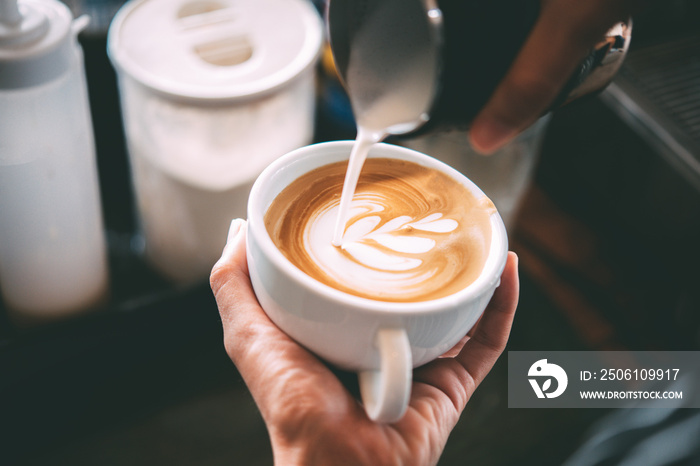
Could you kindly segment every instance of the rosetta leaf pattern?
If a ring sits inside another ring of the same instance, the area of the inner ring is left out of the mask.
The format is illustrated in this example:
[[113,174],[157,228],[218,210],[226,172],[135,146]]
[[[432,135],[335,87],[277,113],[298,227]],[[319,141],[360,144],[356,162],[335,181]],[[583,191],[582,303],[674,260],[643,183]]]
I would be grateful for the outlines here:
[[[415,233],[419,231],[434,233],[449,233],[457,228],[458,224],[455,220],[443,218],[442,214],[435,213],[416,220],[409,216],[400,216],[390,220],[380,226],[381,218],[375,215],[371,215],[360,218],[348,227],[342,240],[342,248],[359,262],[367,266],[378,269],[395,271],[408,270],[418,267],[423,262],[419,259],[407,255],[428,253],[437,245],[434,239]],[[384,252],[375,246],[378,244],[395,253]]]

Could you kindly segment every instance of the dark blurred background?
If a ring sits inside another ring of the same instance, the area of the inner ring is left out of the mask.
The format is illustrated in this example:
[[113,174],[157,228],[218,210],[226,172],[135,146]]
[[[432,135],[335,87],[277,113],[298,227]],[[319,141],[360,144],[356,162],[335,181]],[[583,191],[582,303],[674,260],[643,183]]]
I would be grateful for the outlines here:
[[[657,2],[636,19],[629,57],[612,86],[601,95],[557,110],[549,125],[531,183],[523,197],[510,234],[511,248],[521,256],[521,301],[507,350],[700,350],[700,116],[700,5],[694,0]],[[132,247],[135,225],[132,196],[114,72],[106,56],[106,27],[122,1],[66,1],[75,12],[93,15],[93,24],[82,34],[96,142],[104,214],[110,250],[112,296],[108,304],[83,317],[27,330],[13,326],[0,306],[0,464],[41,465],[176,465],[271,464],[272,456],[264,424],[239,374],[224,352],[218,312],[207,283],[176,289],[151,271]],[[448,443],[440,465],[559,465],[572,455],[612,412],[600,409],[507,409],[506,357],[502,358],[474,396]],[[354,130],[338,96],[327,90],[331,80],[320,71],[317,141],[353,138]],[[700,464],[696,452],[669,464]],[[351,374],[338,374],[350,387],[357,382]],[[680,417],[695,416],[694,410],[684,410]],[[605,464],[620,464],[615,455]]]

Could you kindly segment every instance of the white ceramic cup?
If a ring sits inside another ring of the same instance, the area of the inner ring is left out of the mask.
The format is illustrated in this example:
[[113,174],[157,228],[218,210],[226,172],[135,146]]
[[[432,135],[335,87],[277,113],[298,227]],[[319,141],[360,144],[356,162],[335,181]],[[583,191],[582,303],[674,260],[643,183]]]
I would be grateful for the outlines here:
[[[449,296],[429,301],[406,303],[376,301],[351,295],[325,285],[307,275],[294,265],[277,249],[264,225],[264,214],[277,195],[298,177],[320,166],[348,159],[354,141],[336,141],[307,146],[291,152],[272,163],[259,177],[251,190],[248,206],[247,257],[253,288],[262,307],[273,322],[292,338],[320,357],[341,368],[358,372],[362,401],[369,417],[378,422],[394,422],[402,417],[407,408],[412,381],[412,368],[425,364],[449,350],[472,328],[484,310],[499,283],[507,258],[507,234],[499,214],[495,211],[491,216],[492,235],[490,249],[481,275],[465,289]],[[466,187],[478,198],[485,195],[478,187],[463,175],[439,161],[419,152],[388,144],[377,144],[371,149],[369,157],[387,157],[410,161],[445,173]]]

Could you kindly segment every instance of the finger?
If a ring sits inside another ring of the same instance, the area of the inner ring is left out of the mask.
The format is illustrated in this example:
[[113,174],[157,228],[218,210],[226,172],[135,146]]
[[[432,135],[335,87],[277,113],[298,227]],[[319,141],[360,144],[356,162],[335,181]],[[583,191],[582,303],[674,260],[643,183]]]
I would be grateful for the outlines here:
[[[471,338],[468,338],[458,355],[454,358],[441,358],[415,371],[414,380],[430,385],[447,395],[453,409],[446,411],[457,415],[452,419],[454,423],[476,388],[493,366],[505,347],[511,327],[518,300],[519,288],[517,270],[517,256],[510,252],[499,286],[496,290],[480,321],[477,329]],[[439,397],[438,402],[445,399]]]
[[481,315],[472,328],[467,332],[466,336],[461,339],[456,345],[439,357],[444,358],[453,358],[458,355],[468,340],[472,337],[476,330],[482,317]]
[[493,366],[505,347],[509,337],[514,316],[517,306],[519,294],[518,265],[518,259],[515,253],[509,252],[508,260],[501,278],[501,283],[483,315],[478,327],[473,335],[456,358],[473,379],[476,386],[480,383]]
[[280,426],[279,418],[286,418],[290,408],[313,404],[320,410],[324,409],[322,399],[311,389],[302,394],[295,391],[302,379],[311,388],[318,387],[334,395],[343,391],[342,386],[332,374],[316,357],[300,346],[276,326],[268,317],[260,306],[252,288],[248,272],[245,243],[246,237],[246,223],[242,220],[233,220],[228,239],[221,257],[212,270],[210,281],[221,316],[224,334],[224,344],[227,352],[245,381],[268,425]]
[[210,284],[216,300],[222,320],[225,336],[227,331],[233,331],[255,317],[255,313],[248,312],[244,310],[260,307],[251,289],[245,250],[246,228],[246,221],[241,219],[234,219],[231,223],[226,244],[221,257],[213,267],[210,277]]
[[499,85],[486,105],[472,123],[470,138],[473,147],[480,152],[489,153],[501,147],[547,111],[566,83],[594,45],[602,39],[605,33],[617,21],[624,19],[623,11],[629,0],[551,0],[544,3],[541,13],[531,33],[507,74]]
[[268,355],[274,355],[277,349],[276,341],[285,341],[289,338],[271,322],[260,306],[253,291],[248,272],[245,243],[246,237],[246,221],[237,219],[231,222],[227,243],[219,260],[213,268],[210,278],[210,282],[222,320],[225,347],[228,354],[241,373],[253,392],[260,379]]
[[483,314],[482,314],[472,328],[467,334],[470,338],[475,333],[483,316]]
[[441,355],[440,358],[453,358],[457,356],[460,352],[466,343],[472,336],[469,333],[458,342],[458,343],[446,352]]
[[271,324],[261,308],[252,290],[248,273],[247,261],[245,254],[246,224],[245,220],[236,219],[231,222],[227,241],[221,257],[213,267],[210,277],[210,284],[215,297],[222,321],[225,345],[229,355],[237,366],[243,366],[247,347],[256,340],[259,332],[264,333]]

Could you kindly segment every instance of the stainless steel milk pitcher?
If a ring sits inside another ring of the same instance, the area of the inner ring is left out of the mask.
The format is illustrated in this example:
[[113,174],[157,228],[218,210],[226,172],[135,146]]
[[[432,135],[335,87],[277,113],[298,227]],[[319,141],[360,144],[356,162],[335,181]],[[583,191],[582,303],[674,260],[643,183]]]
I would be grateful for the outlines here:
[[[466,128],[486,102],[507,71],[537,19],[541,0],[330,0],[327,13],[330,43],[338,72],[350,96],[355,114],[385,98],[394,102],[410,101],[415,104],[406,107],[402,124],[390,129],[389,134],[423,133],[437,128],[454,127]],[[576,98],[601,90],[608,84],[621,65],[630,41],[631,20],[614,27],[589,54],[572,76],[552,107],[557,107]]]

